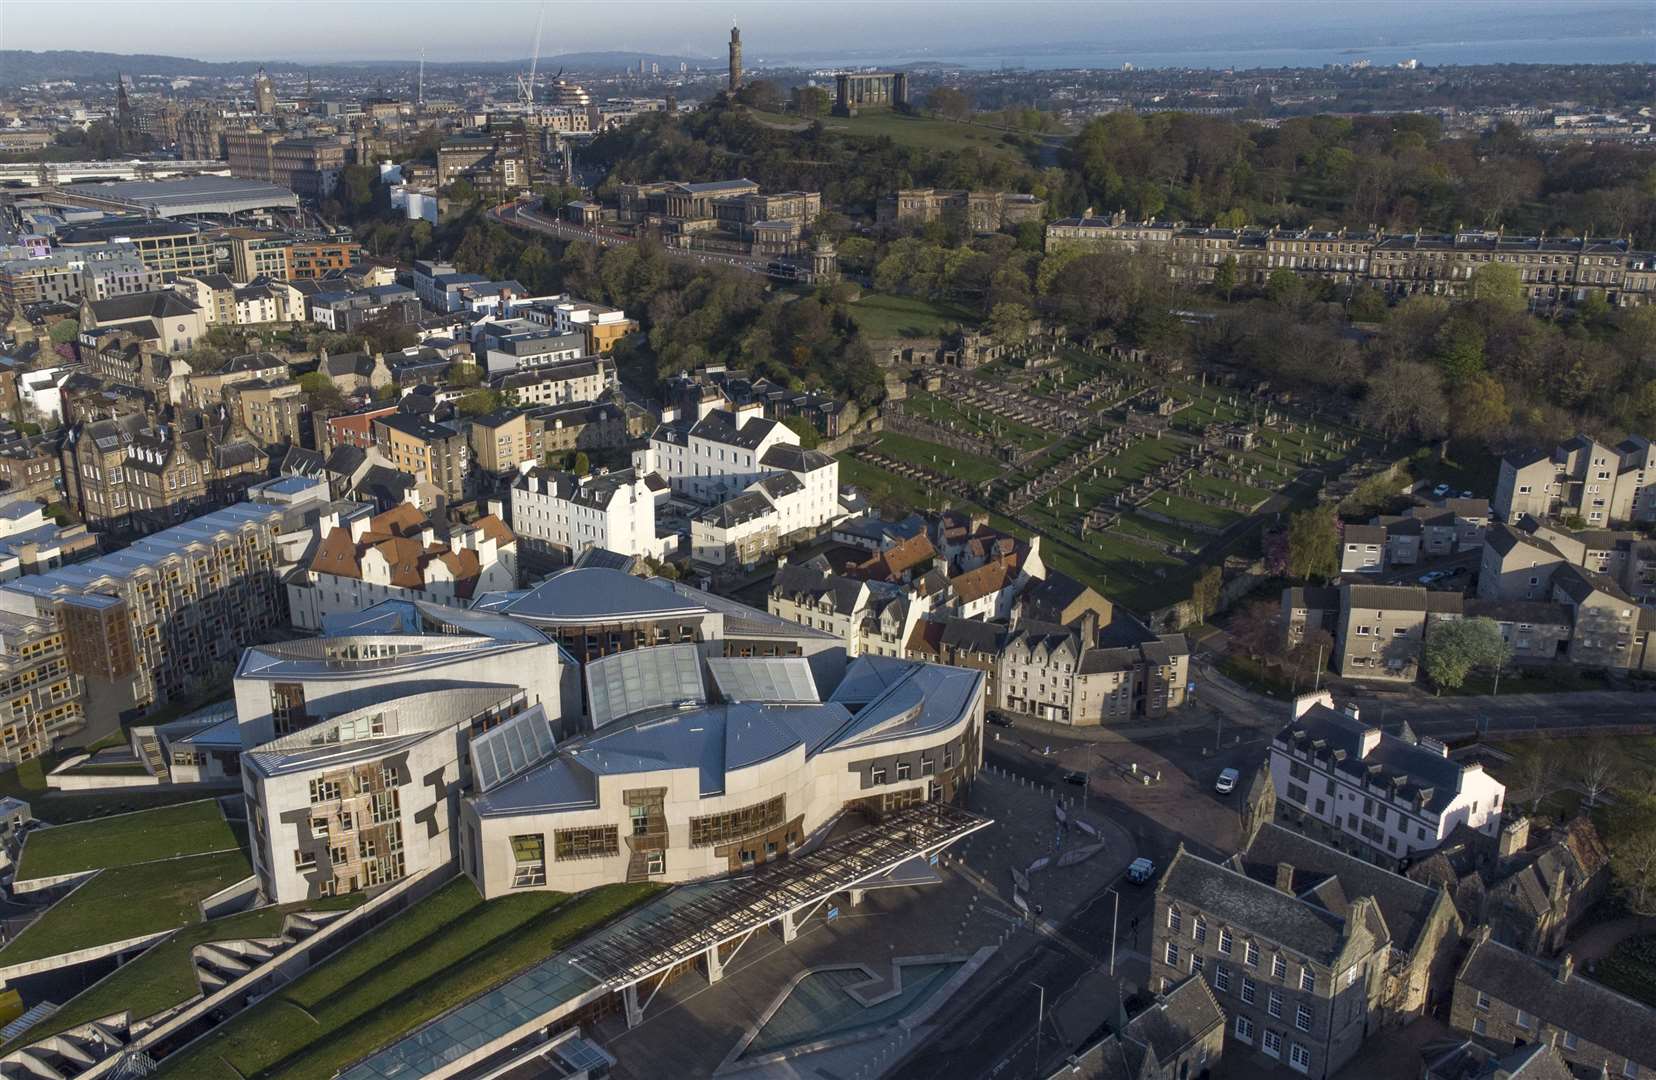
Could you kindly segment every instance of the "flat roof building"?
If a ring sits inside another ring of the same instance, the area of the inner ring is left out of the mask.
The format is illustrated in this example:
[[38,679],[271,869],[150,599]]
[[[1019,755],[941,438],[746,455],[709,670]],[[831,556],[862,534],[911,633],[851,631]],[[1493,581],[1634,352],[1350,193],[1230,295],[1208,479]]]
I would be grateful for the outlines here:
[[61,190],[67,195],[155,218],[207,216],[230,216],[252,210],[297,209],[299,198],[288,189],[260,181],[213,176],[197,176],[170,180],[121,182],[65,185]]

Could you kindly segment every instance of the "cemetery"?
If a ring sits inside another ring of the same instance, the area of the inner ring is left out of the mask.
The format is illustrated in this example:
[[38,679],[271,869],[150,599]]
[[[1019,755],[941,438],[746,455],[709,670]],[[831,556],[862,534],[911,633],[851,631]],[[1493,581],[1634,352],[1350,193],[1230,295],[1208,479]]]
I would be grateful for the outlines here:
[[1336,418],[1273,394],[1268,386],[1227,386],[1207,372],[1158,377],[1136,350],[1108,349],[1066,348],[1034,360],[1020,352],[973,371],[927,368],[931,387],[885,407],[885,435],[853,453],[861,472],[886,472],[929,494],[928,504],[969,502],[1005,516],[1010,525],[1050,537],[1070,554],[1065,569],[1115,597],[1194,575],[1201,564],[1219,559],[1260,520],[1287,509],[1321,485],[1332,465],[1350,466],[1381,451],[1381,442]]

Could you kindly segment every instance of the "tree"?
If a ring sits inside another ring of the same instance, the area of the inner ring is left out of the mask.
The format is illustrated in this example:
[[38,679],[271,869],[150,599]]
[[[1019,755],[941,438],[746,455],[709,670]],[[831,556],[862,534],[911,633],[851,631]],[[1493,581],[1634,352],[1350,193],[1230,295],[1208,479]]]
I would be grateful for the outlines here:
[[783,419],[784,426],[795,433],[799,438],[801,447],[805,449],[814,449],[821,443],[821,435],[810,421],[801,416],[794,416]]
[[1280,604],[1269,600],[1258,600],[1250,603],[1232,618],[1227,628],[1230,647],[1253,659],[1275,656],[1281,654],[1284,641]]
[[939,86],[927,95],[926,104],[927,109],[952,120],[961,121],[967,118],[971,112],[970,100],[965,92],[957,88],[948,86]]
[[1028,308],[1016,303],[1007,302],[996,305],[989,317],[989,327],[991,335],[997,343],[1009,349],[1025,342],[1028,337],[1032,314]]
[[1325,668],[1334,651],[1334,639],[1328,630],[1318,628],[1306,631],[1298,642],[1284,656],[1283,672],[1297,684],[1312,684]]
[[313,409],[342,408],[346,405],[344,396],[326,374],[318,371],[299,376],[298,383],[305,392]]
[[1390,364],[1367,381],[1364,399],[1357,412],[1364,425],[1390,437],[1411,434],[1423,439],[1439,438],[1447,428],[1447,402],[1443,392],[1443,377],[1438,369],[1430,365],[1412,361],[1398,361]]
[[487,388],[474,390],[459,398],[455,405],[457,410],[463,415],[469,417],[483,416],[499,408],[501,403],[500,394]]
[[1466,318],[1452,318],[1440,333],[1436,351],[1438,362],[1451,382],[1461,383],[1482,372],[1485,367],[1485,333],[1478,324]]
[[1575,776],[1585,796],[1585,806],[1589,810],[1596,806],[1599,799],[1606,791],[1615,785],[1620,769],[1620,758],[1613,746],[1603,738],[1594,738],[1576,763]]
[[1238,264],[1234,256],[1227,256],[1215,270],[1213,286],[1216,292],[1220,292],[1225,295],[1227,302],[1231,300],[1234,289],[1238,281]]
[[1191,604],[1194,610],[1198,622],[1205,620],[1218,610],[1222,585],[1222,573],[1219,565],[1208,566],[1193,583]]
[[1286,307],[1296,306],[1304,301],[1306,293],[1305,281],[1291,269],[1281,268],[1271,272],[1266,281],[1266,294],[1273,302]]
[[1439,689],[1456,689],[1463,685],[1467,675],[1475,668],[1497,668],[1505,664],[1511,653],[1497,623],[1488,617],[1434,622],[1425,637],[1422,649],[1422,660],[1427,674]]
[[479,366],[475,363],[465,363],[455,362],[450,365],[446,373],[446,381],[451,385],[458,388],[469,388],[479,386],[482,378]]
[[1529,804],[1529,810],[1532,815],[1536,813],[1541,803],[1556,789],[1559,770],[1558,758],[1543,748],[1531,745],[1526,747],[1514,754],[1510,774],[1516,790],[1523,793]]
[[590,475],[591,469],[590,457],[583,451],[577,451],[574,456],[572,472],[578,477]]
[[1291,578],[1302,580],[1331,578],[1339,572],[1339,554],[1340,536],[1338,524],[1331,509],[1320,507],[1295,513],[1290,520],[1287,539],[1288,550],[1287,571]]
[[814,117],[826,115],[830,110],[832,99],[827,90],[821,87],[804,86],[793,89],[795,113],[803,116]]
[[1642,793],[1627,793],[1609,810],[1606,837],[1612,875],[1630,908],[1640,914],[1656,914],[1656,796]]
[[1459,388],[1453,399],[1452,426],[1458,436],[1485,440],[1504,431],[1510,419],[1510,408],[1507,403],[1505,388],[1499,380],[1487,374],[1480,374],[1467,379]]
[[1470,291],[1472,298],[1504,311],[1511,312],[1522,311],[1526,305],[1523,285],[1517,267],[1507,263],[1492,262],[1483,264],[1473,271],[1470,281]]
[[451,182],[442,192],[452,204],[460,206],[467,206],[480,202],[481,196],[476,187],[468,180],[461,178]]

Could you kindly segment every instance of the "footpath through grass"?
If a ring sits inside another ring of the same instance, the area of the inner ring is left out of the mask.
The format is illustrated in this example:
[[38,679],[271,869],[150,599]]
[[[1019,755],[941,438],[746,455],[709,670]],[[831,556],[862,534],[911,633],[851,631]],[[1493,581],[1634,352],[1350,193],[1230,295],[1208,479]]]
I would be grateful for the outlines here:
[[240,849],[230,851],[106,869],[53,906],[0,951],[0,967],[56,956],[64,953],[156,933],[200,922],[199,901],[249,876],[252,872],[247,855]]
[[366,897],[362,893],[323,898],[232,915],[184,928],[69,1000],[61,1009],[0,1048],[7,1051],[127,1009],[134,1020],[151,1016],[194,998],[200,991],[190,953],[196,945],[249,938],[267,938],[279,936],[287,914],[303,911],[339,911],[358,906]]
[[168,1080],[250,1080],[280,1077],[284,1080],[328,1080],[345,1067],[453,1007],[537,963],[658,890],[656,885],[619,885],[595,889],[574,897],[546,891],[482,901],[469,879],[460,878],[225,1024],[216,1032],[161,1062],[156,1076]]
[[19,881],[57,876],[108,867],[116,867],[234,849],[239,845],[215,798],[37,830],[26,836],[17,877]]

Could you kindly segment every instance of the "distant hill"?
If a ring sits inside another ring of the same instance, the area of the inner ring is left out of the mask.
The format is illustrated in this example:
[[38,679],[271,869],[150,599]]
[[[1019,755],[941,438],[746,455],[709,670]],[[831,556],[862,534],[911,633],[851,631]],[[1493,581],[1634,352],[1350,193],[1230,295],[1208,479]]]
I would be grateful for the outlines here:
[[[36,51],[0,50],[0,86],[14,86],[48,80],[110,82],[120,74],[140,76],[204,76],[231,77],[250,76],[262,67],[276,73],[326,73],[386,69],[407,69],[417,65],[417,59],[313,63],[286,61],[241,61],[211,62],[173,56],[70,50]],[[540,58],[540,69],[613,72],[636,66],[640,60],[661,65],[664,72],[674,72],[681,61],[693,67],[716,66],[723,62],[705,58],[643,53],[611,52],[578,52]],[[489,62],[426,62],[427,72],[456,71],[495,72],[527,70],[531,60],[523,59]]]

